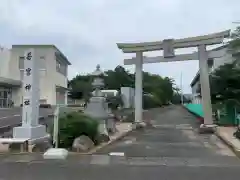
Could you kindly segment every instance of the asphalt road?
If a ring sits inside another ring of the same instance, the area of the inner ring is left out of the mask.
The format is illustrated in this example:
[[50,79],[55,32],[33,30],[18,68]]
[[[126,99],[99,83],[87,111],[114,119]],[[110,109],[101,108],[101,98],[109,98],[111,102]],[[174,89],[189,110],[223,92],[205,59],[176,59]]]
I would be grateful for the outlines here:
[[[43,160],[41,155],[37,154],[25,155],[10,155],[0,156],[0,179],[23,180],[48,180],[52,179],[65,180],[65,179],[72,180],[124,180],[159,180],[196,180],[211,179],[226,180],[239,178],[240,162],[238,158],[217,138],[213,135],[199,135],[196,131],[197,124],[195,118],[180,107],[171,106],[160,110],[155,110],[150,113],[154,121],[155,128],[151,128],[141,131],[134,131],[120,141],[117,142],[93,155],[71,155],[68,160],[58,161],[49,161]],[[108,156],[112,152],[124,153],[124,156]]]
[[[20,123],[21,121],[22,108],[12,108],[8,109],[0,109],[0,128],[4,126],[12,125]],[[40,107],[39,114],[40,116],[47,117],[48,115],[53,113],[53,109],[41,108]]]

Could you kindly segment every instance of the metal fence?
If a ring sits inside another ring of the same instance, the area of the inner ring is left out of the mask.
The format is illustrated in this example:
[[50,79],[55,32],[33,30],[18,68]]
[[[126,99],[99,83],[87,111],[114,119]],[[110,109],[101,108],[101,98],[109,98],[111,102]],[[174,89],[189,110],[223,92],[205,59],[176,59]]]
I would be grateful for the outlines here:
[[0,98],[0,108],[9,108],[13,107],[13,103],[10,99],[6,98]]

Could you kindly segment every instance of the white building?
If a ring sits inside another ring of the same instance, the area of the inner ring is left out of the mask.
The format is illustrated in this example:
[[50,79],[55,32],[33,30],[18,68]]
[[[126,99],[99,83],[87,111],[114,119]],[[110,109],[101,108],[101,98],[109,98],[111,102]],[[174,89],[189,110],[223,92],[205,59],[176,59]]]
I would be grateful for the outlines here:
[[102,93],[105,97],[110,96],[116,96],[118,94],[118,90],[101,90]]
[[[232,55],[227,52],[228,50],[227,45],[224,45],[217,48],[213,49],[213,51],[217,51],[221,54],[225,54],[223,56],[216,58],[212,59],[208,59],[209,71],[210,72],[214,71],[217,68],[222,65],[226,63],[230,63],[234,61],[233,60]],[[192,90],[192,103],[199,104],[201,104],[201,100],[200,93],[198,93],[198,91],[200,88],[200,75],[199,70],[193,79],[190,85]]]
[[7,107],[10,99],[14,102],[14,106],[19,106],[22,104],[23,94],[22,83],[24,71],[24,53],[28,48],[33,48],[35,53],[36,58],[39,60],[40,78],[40,103],[44,103],[53,105],[60,104],[67,104],[67,88],[68,84],[67,79],[68,69],[68,65],[72,65],[68,60],[55,45],[13,45],[11,49],[3,48],[0,49],[0,59],[1,63],[0,70],[0,107]]
[[125,108],[134,108],[134,100],[135,92],[134,88],[128,87],[121,87],[121,91],[124,107]]
[[[101,90],[102,95],[105,97],[116,96],[118,94],[118,90],[103,90],[105,89]],[[93,96],[95,93],[95,91],[93,91],[92,94]]]

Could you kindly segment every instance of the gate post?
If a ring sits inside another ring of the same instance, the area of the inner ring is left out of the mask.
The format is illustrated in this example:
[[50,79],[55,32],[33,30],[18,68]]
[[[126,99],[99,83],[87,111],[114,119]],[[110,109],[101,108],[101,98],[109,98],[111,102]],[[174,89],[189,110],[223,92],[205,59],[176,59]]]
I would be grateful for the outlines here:
[[207,64],[208,58],[208,54],[206,50],[206,45],[200,45],[199,47],[198,45],[199,60],[200,78],[201,90],[202,100],[202,104],[204,116],[204,125],[211,125],[213,124],[212,115],[212,108],[211,101],[210,88],[209,77],[208,62]]
[[135,123],[138,124],[142,122],[142,90],[143,88],[142,83],[143,79],[142,75],[143,61],[143,53],[141,52],[136,52],[136,58],[137,60],[135,66]]

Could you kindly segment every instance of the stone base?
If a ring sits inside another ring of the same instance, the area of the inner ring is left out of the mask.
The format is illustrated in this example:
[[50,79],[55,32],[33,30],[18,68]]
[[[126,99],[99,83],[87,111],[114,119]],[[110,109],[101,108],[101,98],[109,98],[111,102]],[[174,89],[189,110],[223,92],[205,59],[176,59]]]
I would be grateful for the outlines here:
[[215,132],[217,125],[212,124],[206,125],[208,124],[201,124],[199,128],[199,133],[202,134],[211,134],[215,133]]
[[51,148],[49,149],[44,153],[43,158],[46,159],[63,159],[63,160],[67,158],[68,154],[68,151],[66,149],[58,148]]
[[35,144],[44,141],[48,140],[50,137],[51,136],[46,133],[46,127],[42,125],[37,125],[39,126],[33,126],[35,127],[28,126],[14,127],[13,130],[13,138],[24,138],[29,139],[29,144]]
[[106,105],[106,101],[105,97],[91,97],[88,104],[87,105],[86,109],[84,110],[84,114],[89,115],[89,116],[94,118],[103,120],[108,118],[108,114]]
[[155,127],[154,124],[153,120],[147,120],[145,121],[146,127],[150,128],[154,128]]
[[113,134],[117,132],[115,119],[114,119],[113,115],[110,115],[106,122],[107,130],[109,134]]
[[108,136],[107,126],[105,122],[101,122],[98,127],[98,130],[99,134],[103,134]]
[[99,143],[106,142],[110,140],[109,134],[107,130],[107,126],[106,126],[105,122],[101,123],[100,123],[98,127],[99,136],[97,138]]
[[143,122],[134,122],[132,125],[132,129],[142,129],[146,127],[146,124]]

